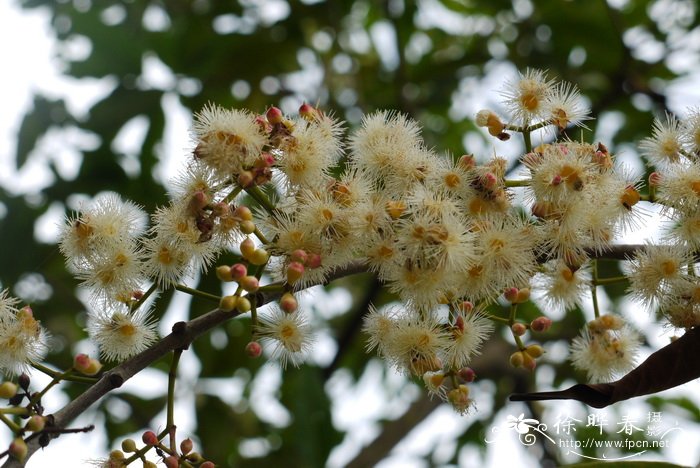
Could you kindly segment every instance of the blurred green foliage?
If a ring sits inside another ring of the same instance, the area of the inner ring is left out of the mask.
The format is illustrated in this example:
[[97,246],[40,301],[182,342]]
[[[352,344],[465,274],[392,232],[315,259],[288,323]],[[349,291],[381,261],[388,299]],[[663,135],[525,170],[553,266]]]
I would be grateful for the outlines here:
[[[76,283],[65,270],[55,246],[43,244],[30,235],[38,218],[56,201],[67,205],[71,193],[92,194],[111,189],[151,210],[166,200],[165,189],[153,176],[169,115],[162,105],[164,96],[176,96],[182,106],[195,112],[209,102],[261,111],[274,104],[291,113],[303,102],[316,103],[356,126],[362,113],[382,108],[401,109],[423,124],[427,145],[461,155],[467,136],[483,139],[487,148],[492,145],[465,115],[475,112],[466,96],[483,89],[494,90],[493,103],[500,83],[482,80],[508,63],[512,69],[539,68],[579,85],[597,117],[603,112],[624,115],[624,123],[606,144],[612,149],[648,135],[653,116],[666,110],[665,85],[682,75],[664,60],[670,52],[696,54],[676,40],[697,26],[697,12],[692,2],[665,0],[616,1],[590,0],[535,2],[528,0],[425,0],[417,2],[397,0],[269,0],[130,0],[25,0],[22,7],[49,11],[58,41],[65,43],[87,38],[90,51],[83,60],[62,59],[67,73],[77,78],[110,78],[111,90],[83,116],[72,115],[64,102],[37,94],[33,108],[25,115],[18,137],[16,165],[20,170],[32,156],[38,142],[49,130],[78,128],[100,138],[98,146],[82,152],[82,162],[76,179],[67,180],[51,165],[56,181],[38,194],[17,194],[1,189],[0,201],[7,209],[0,228],[0,282],[10,288],[31,273],[39,273],[53,291],[49,298],[25,297],[60,344],[48,358],[55,366],[70,366],[71,344],[84,337],[83,306],[74,294]],[[369,300],[378,305],[392,300],[371,277],[360,276],[339,283],[353,294],[354,307],[331,321],[332,332],[339,341],[338,356],[327,369],[311,366],[285,373],[278,395],[291,416],[291,424],[271,424],[258,419],[253,408],[245,403],[260,365],[243,357],[247,328],[242,320],[228,324],[224,346],[205,336],[190,348],[202,364],[200,379],[226,379],[246,367],[244,403],[234,408],[215,395],[202,393],[195,399],[198,433],[205,454],[224,466],[321,466],[344,435],[331,424],[331,402],[324,389],[325,382],[340,368],[349,368],[354,379],[360,378],[370,358],[364,354],[358,319]],[[484,432],[510,392],[533,390],[534,378],[485,358],[477,363],[479,379],[493,379],[494,412],[484,413],[458,439],[460,445],[483,446]],[[148,123],[136,173],[125,170],[111,143],[126,124],[141,115]],[[162,399],[149,400],[123,393],[116,397],[132,406],[133,417],[126,421],[107,418],[110,439],[136,429],[162,410]],[[579,311],[557,322],[547,341],[574,337],[585,319]],[[143,74],[147,62],[164,64],[173,76],[163,86],[153,86]],[[264,457],[244,457],[238,450],[242,442],[257,438],[264,441]],[[577,377],[566,363],[554,363],[557,384]],[[204,313],[211,305],[194,300],[189,315]],[[412,428],[378,422],[387,430],[398,431],[399,439]],[[219,291],[214,277],[203,278],[202,288]],[[156,312],[162,315],[173,295],[165,293]],[[622,296],[624,287],[606,290],[613,300]],[[558,453],[545,451],[541,460],[556,462]],[[649,12],[661,9],[672,12],[652,19]],[[375,462],[392,450],[390,445],[377,452]],[[509,348],[502,343],[496,350],[501,360]],[[619,267],[606,264],[604,273],[613,275]],[[81,388],[69,385],[67,392],[74,396]],[[593,133],[599,119],[587,123]],[[654,401],[656,405],[682,404]]]

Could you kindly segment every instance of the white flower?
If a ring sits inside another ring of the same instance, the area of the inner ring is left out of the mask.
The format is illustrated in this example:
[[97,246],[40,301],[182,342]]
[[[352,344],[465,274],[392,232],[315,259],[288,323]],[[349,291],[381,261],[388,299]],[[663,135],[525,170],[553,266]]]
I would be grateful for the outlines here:
[[0,319],[0,370],[11,376],[27,371],[32,362],[42,361],[48,350],[48,334],[40,324],[33,316],[31,308],[27,307],[17,310],[13,309],[9,299],[4,293],[0,298],[5,304],[6,311]]
[[288,314],[275,307],[270,314],[258,316],[260,321],[256,331],[264,345],[272,348],[271,357],[279,362],[283,369],[289,364],[295,367],[299,367],[306,357],[312,344],[312,339],[310,326],[303,314],[298,310],[292,314]]
[[150,315],[150,311],[140,309],[134,312],[128,312],[122,304],[116,304],[112,305],[105,303],[101,310],[93,312],[89,317],[87,330],[92,340],[98,345],[101,355],[108,360],[117,361],[123,361],[143,351],[156,341],[158,337],[156,331],[157,321]]
[[637,333],[627,326],[624,326],[618,330],[609,329],[601,330],[592,330],[588,327],[582,331],[581,335],[573,340],[570,350],[570,359],[575,368],[586,372],[589,382],[593,383],[610,382],[614,378],[634,368],[635,361],[641,341]]
[[655,118],[653,125],[652,136],[644,139],[639,146],[642,155],[646,157],[652,164],[664,167],[670,164],[680,162],[683,149],[683,135],[680,122],[672,115],[667,112],[665,122]]
[[489,337],[493,330],[493,323],[487,318],[477,312],[472,312],[465,316],[460,314],[457,319],[455,326],[452,327],[452,339],[446,347],[445,358],[445,363],[450,369],[457,370],[468,365],[474,355],[480,354],[479,349],[484,341]]

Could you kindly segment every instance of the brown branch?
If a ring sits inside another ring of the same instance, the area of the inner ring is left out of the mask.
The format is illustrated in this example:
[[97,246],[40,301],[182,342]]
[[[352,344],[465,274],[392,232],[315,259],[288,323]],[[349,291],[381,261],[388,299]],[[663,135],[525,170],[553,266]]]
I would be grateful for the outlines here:
[[570,399],[579,401],[596,408],[602,408],[623,400],[639,396],[655,393],[675,387],[700,377],[700,362],[695,357],[700,354],[700,327],[695,327],[673,342],[650,355],[642,364],[618,381],[602,384],[578,384],[568,389],[560,391],[515,394],[510,397],[510,401],[532,401]]

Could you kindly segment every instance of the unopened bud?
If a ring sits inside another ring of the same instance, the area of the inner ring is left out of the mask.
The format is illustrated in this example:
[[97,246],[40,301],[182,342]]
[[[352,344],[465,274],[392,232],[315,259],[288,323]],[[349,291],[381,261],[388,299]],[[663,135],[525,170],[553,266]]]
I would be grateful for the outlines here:
[[544,316],[540,316],[535,319],[530,323],[530,327],[533,331],[538,332],[545,332],[549,330],[552,324],[552,320]]
[[516,303],[516,302],[518,295],[518,289],[514,287],[510,287],[512,288],[507,288],[504,293],[504,296],[506,300],[512,303]]
[[320,267],[322,263],[322,259],[321,255],[314,253],[310,253],[307,258],[306,265],[308,268],[313,269]]
[[155,446],[159,444],[159,441],[157,436],[153,431],[147,430],[149,431],[145,431],[142,435],[142,442],[147,445],[151,446]]
[[138,449],[134,440],[130,438],[127,439],[123,440],[121,444],[121,448],[124,452],[129,453],[135,452]]
[[228,295],[224,296],[220,299],[219,305],[219,309],[228,312],[232,311],[236,307],[238,299],[235,295]]
[[254,276],[248,275],[243,278],[239,281],[239,285],[247,292],[253,292],[257,291],[259,287],[259,283],[258,279]]
[[529,288],[523,288],[518,291],[518,292],[516,300],[517,303],[523,303],[528,301],[531,293]]
[[249,220],[244,220],[246,221],[241,221],[239,225],[240,231],[245,234],[251,234],[255,232],[256,228],[256,226],[254,222]]
[[73,365],[74,369],[83,374],[88,375],[94,375],[98,373],[102,366],[98,360],[91,358],[85,354],[79,354],[75,356]]
[[247,237],[240,244],[239,249],[240,247],[241,254],[245,259],[249,259],[253,254],[256,249],[255,242],[251,238]]
[[202,463],[199,468],[215,468],[215,464],[213,462],[209,461],[206,461]]
[[251,186],[255,178],[255,176],[253,172],[249,171],[245,170],[247,171],[242,171],[239,175],[237,180],[238,184],[239,185],[244,188]]
[[263,265],[268,261],[269,257],[269,253],[264,249],[260,248],[255,250],[248,260],[251,264],[256,265]]
[[458,164],[461,168],[465,170],[469,170],[473,169],[476,165],[476,161],[474,155],[470,154],[468,155],[462,155],[459,160]]
[[459,370],[458,373],[459,378],[465,382],[469,383],[474,381],[476,378],[476,374],[474,370],[472,368],[468,367],[464,367]]
[[519,354],[521,354],[523,358],[523,362],[522,366],[526,369],[530,371],[534,370],[536,366],[536,360],[527,352],[522,352]]
[[518,368],[519,367],[523,366],[524,362],[524,360],[523,353],[519,351],[512,353],[509,359],[511,366]]
[[11,443],[9,447],[8,452],[11,456],[21,462],[23,462],[26,457],[28,450],[28,448],[24,440],[20,437],[14,439]]
[[287,281],[289,284],[293,284],[297,282],[303,275],[305,270],[303,265],[298,262],[290,262],[287,268]]
[[236,304],[236,309],[241,313],[245,313],[251,310],[252,306],[250,301],[248,298],[244,297],[238,297]]
[[541,345],[534,344],[536,345],[530,345],[526,347],[525,352],[530,356],[535,359],[540,357],[544,354],[544,350]]
[[7,381],[0,384],[0,398],[5,399],[9,399],[15,396],[17,394],[18,386],[12,382]]
[[312,106],[304,102],[300,107],[298,112],[300,116],[308,121],[312,121],[315,120],[318,111]]
[[27,373],[22,373],[18,378],[18,383],[21,388],[26,391],[28,391],[29,387],[31,381],[29,375],[25,374]]
[[246,355],[252,358],[259,358],[262,353],[262,347],[259,343],[255,341],[251,341],[246,345],[245,350]]
[[233,281],[239,282],[243,277],[247,276],[247,269],[246,265],[239,263],[230,266],[230,273]]
[[242,221],[251,220],[253,219],[253,215],[251,210],[248,207],[241,205],[234,210],[233,215],[236,218]]
[[39,432],[43,430],[45,426],[46,421],[44,417],[39,415],[32,415],[29,419],[25,425],[25,430],[31,432]]
[[278,108],[273,106],[274,107],[269,108],[266,113],[266,117],[269,123],[273,124],[281,123],[284,118],[282,111]]
[[233,281],[232,273],[230,267],[225,265],[221,265],[216,268],[216,274],[217,278],[221,281],[228,282]]
[[520,322],[515,322],[511,327],[511,329],[514,335],[518,336],[522,336],[526,333],[527,329],[526,325]]
[[192,451],[193,447],[193,441],[189,438],[185,438],[187,439],[182,440],[180,444],[180,450],[183,455],[185,455]]
[[173,455],[170,455],[163,459],[163,462],[166,468],[178,468],[179,466],[179,458]]
[[308,256],[307,252],[301,249],[298,249],[293,251],[290,255],[290,260],[298,262],[302,264],[305,264],[307,260]]
[[288,313],[292,313],[297,310],[298,306],[298,302],[292,293],[286,292],[281,296],[279,303],[280,307],[284,312]]

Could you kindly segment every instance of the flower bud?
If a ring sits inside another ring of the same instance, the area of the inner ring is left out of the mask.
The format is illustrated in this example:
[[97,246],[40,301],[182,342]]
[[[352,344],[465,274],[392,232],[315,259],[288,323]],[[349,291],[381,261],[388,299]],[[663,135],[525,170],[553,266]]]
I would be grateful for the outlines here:
[[14,439],[11,443],[9,447],[8,452],[11,456],[21,462],[23,462],[26,457],[28,450],[28,448],[24,440],[20,437]]
[[251,234],[255,232],[256,226],[254,222],[250,220],[245,220],[240,223],[239,227],[242,233],[247,234]]
[[215,464],[213,462],[209,461],[205,461],[205,462],[201,464],[199,468],[215,468]]
[[523,353],[519,351],[512,353],[509,359],[511,366],[518,368],[519,367],[523,366],[524,362],[524,360]]
[[308,254],[306,265],[308,268],[313,269],[317,268],[321,266],[322,260],[321,255],[314,253],[312,253]]
[[274,125],[282,122],[284,118],[282,111],[278,108],[273,106],[268,109],[266,113],[266,117],[269,123]]
[[316,119],[318,112],[314,107],[304,102],[300,107],[298,112],[301,117],[308,121],[312,121]]
[[173,455],[171,455],[163,459],[163,462],[166,468],[178,468],[179,466],[179,458]]
[[541,316],[536,318],[530,323],[530,327],[533,331],[538,332],[545,332],[549,330],[552,324],[552,320],[545,316]]
[[298,249],[293,251],[290,255],[290,260],[298,262],[302,264],[305,264],[307,260],[308,256],[308,255],[305,250],[299,249]]
[[255,250],[249,259],[250,263],[254,265],[263,265],[268,261],[269,257],[269,253],[264,249],[260,248]]
[[531,293],[529,288],[523,288],[519,290],[516,298],[516,302],[519,303],[523,303],[528,301]]
[[246,291],[251,293],[257,291],[259,287],[259,283],[258,279],[254,276],[246,276],[239,281],[239,285]]
[[124,452],[129,453],[135,452],[138,449],[134,440],[130,438],[127,439],[123,440],[121,444],[121,448]]
[[245,350],[246,355],[252,358],[259,358],[262,353],[262,347],[259,343],[255,341],[251,341],[246,345]]
[[297,310],[298,306],[298,302],[292,293],[287,292],[282,295],[279,301],[280,308],[287,313],[292,313]]
[[233,281],[232,273],[230,267],[225,265],[221,265],[216,268],[216,275],[219,280],[224,282],[228,282]]
[[237,310],[241,313],[245,313],[251,310],[252,306],[250,302],[250,300],[245,297],[238,297],[236,305],[236,310]]
[[648,181],[649,185],[653,187],[657,187],[661,184],[662,180],[662,177],[660,173],[656,172],[652,172],[649,176]]
[[0,386],[0,398],[5,399],[9,399],[15,396],[17,393],[18,388],[17,385],[9,381],[4,381]]
[[287,281],[289,284],[293,284],[297,282],[303,275],[305,270],[302,264],[298,262],[291,262],[287,268]]
[[515,322],[511,327],[511,329],[514,335],[518,336],[522,336],[526,333],[527,329],[526,325],[520,322]]
[[230,266],[230,273],[233,281],[239,282],[243,277],[247,276],[247,269],[246,265],[239,263]]
[[252,211],[247,207],[242,205],[240,205],[234,210],[233,215],[236,218],[242,221],[249,221],[253,219]]
[[256,248],[254,241],[250,237],[246,237],[240,244],[240,248],[241,254],[245,259],[249,259],[252,255]]
[[236,307],[238,299],[235,295],[229,295],[221,297],[219,305],[219,309],[228,312],[232,311]]
[[143,461],[142,466],[144,468],[157,468],[157,464],[154,462],[148,460],[144,460],[146,461]]
[[507,288],[504,293],[504,296],[506,300],[512,303],[516,303],[516,302],[518,295],[518,289],[514,287],[510,287],[512,288]]
[[464,367],[459,370],[458,373],[459,378],[465,382],[469,383],[474,381],[476,379],[476,375],[474,370],[469,367]]
[[530,371],[534,370],[536,366],[536,362],[534,358],[527,352],[523,352],[519,353],[521,354],[523,358],[523,362],[522,366],[526,369]]
[[159,444],[159,441],[157,436],[153,431],[147,430],[149,431],[145,431],[142,435],[142,442],[147,445],[151,446],[155,446]]
[[28,391],[29,387],[31,381],[29,376],[25,373],[22,373],[18,378],[18,383],[21,388],[26,391]]
[[183,455],[185,455],[192,451],[193,447],[193,441],[189,438],[185,438],[187,439],[182,440],[180,444],[180,450]]
[[31,432],[39,432],[43,430],[45,426],[46,421],[44,417],[39,415],[32,415],[28,420],[25,425],[25,430]]
[[240,173],[237,180],[238,184],[239,185],[244,188],[246,188],[252,185],[254,181],[255,177],[255,175],[253,172],[245,170]]
[[534,344],[536,345],[530,345],[526,347],[525,352],[530,356],[535,359],[540,357],[544,354],[544,350],[541,345]]

